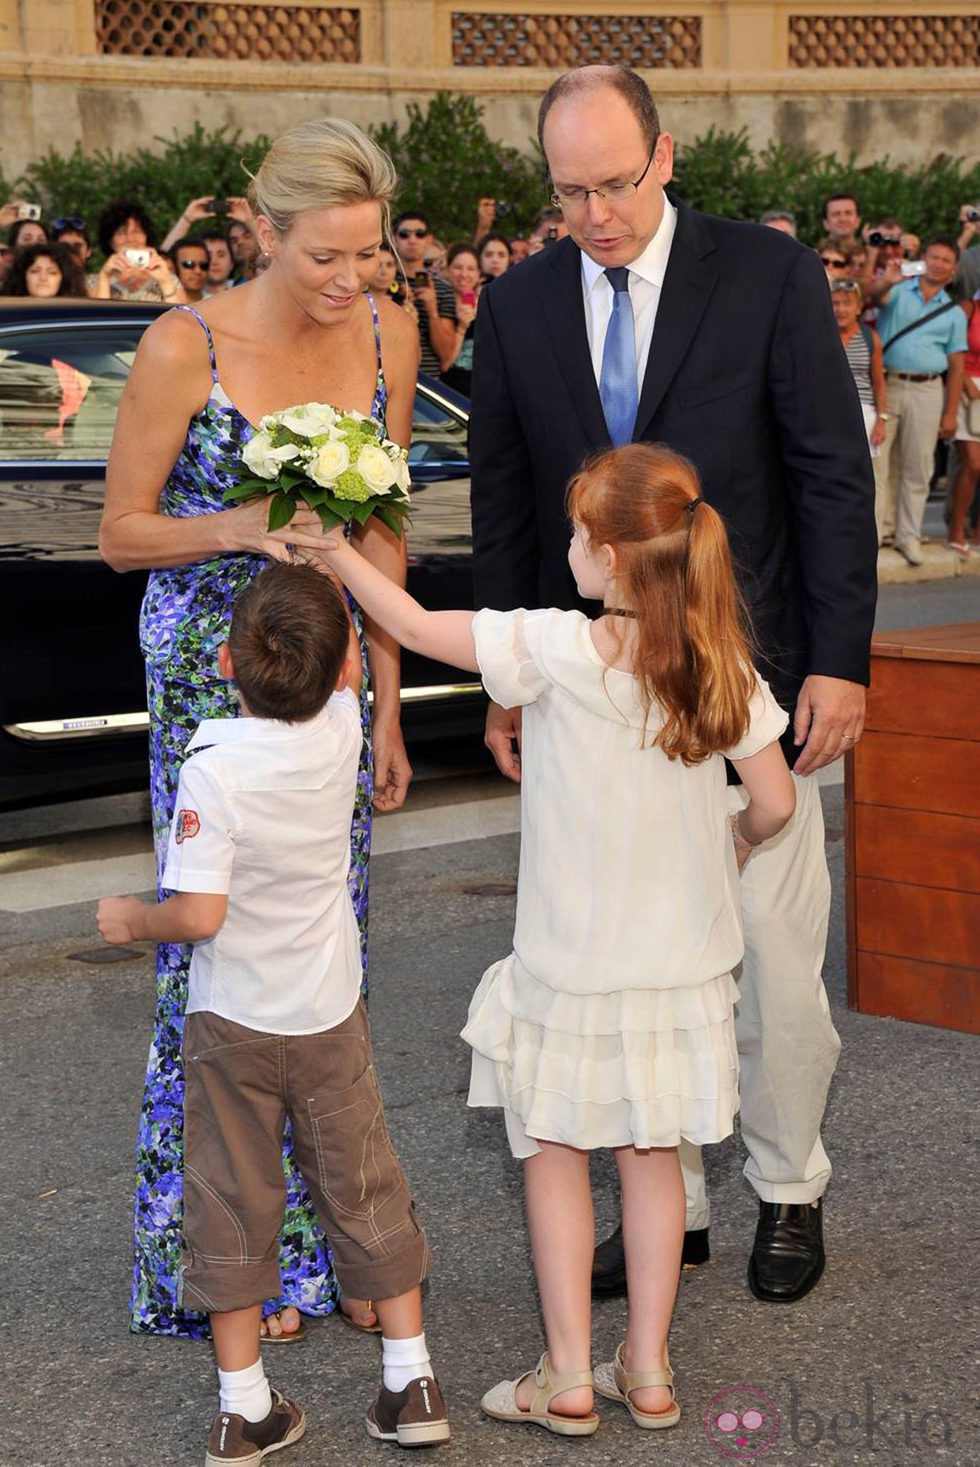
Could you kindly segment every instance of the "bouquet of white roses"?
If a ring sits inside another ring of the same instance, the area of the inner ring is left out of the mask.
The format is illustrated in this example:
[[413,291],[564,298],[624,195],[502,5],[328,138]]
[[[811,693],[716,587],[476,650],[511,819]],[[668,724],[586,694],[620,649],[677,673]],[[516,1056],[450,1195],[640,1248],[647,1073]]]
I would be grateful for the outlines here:
[[342,413],[325,404],[310,402],[265,416],[241,453],[245,472],[223,495],[226,503],[271,495],[268,524],[269,531],[285,528],[302,502],[316,512],[326,530],[354,519],[362,525],[373,513],[398,536],[410,508],[409,489],[410,479],[406,451],[386,437],[381,423],[354,410]]

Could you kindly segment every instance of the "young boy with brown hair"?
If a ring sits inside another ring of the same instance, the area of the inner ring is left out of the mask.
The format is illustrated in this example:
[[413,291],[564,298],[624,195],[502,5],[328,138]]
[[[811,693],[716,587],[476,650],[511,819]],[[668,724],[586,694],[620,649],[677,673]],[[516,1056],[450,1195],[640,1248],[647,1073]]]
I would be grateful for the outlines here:
[[420,1286],[430,1258],[405,1179],[388,1137],[362,1000],[358,930],[348,891],[349,838],[362,736],[358,698],[362,661],[343,598],[331,579],[306,565],[276,564],[263,571],[236,602],[228,642],[218,650],[219,670],[238,685],[243,717],[204,721],[190,742],[180,781],[163,882],[175,894],[153,905],[132,896],[103,898],[97,910],[98,929],[110,944],[144,940],[194,944],[184,1036],[185,1205],[180,1302],[210,1312],[219,1375],[220,1405],[208,1442],[206,1466],[259,1464],[266,1454],[298,1441],[307,1426],[303,1410],[268,1386],[259,1354],[262,1303],[279,1293],[278,1247],[285,1195],[280,1149],[286,1117],[291,1121],[295,1155],[331,1246],[337,1279],[347,1296],[371,1300],[382,1327],[383,1384],[365,1419],[370,1436],[409,1447],[449,1440],[445,1405],[430,1366],[423,1330]]

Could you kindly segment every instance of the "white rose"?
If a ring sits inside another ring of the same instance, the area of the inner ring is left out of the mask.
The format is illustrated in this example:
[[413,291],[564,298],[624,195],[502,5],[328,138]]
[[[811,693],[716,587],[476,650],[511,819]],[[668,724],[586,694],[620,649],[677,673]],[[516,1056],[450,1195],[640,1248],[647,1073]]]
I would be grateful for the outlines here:
[[411,474],[409,465],[407,459],[403,454],[399,454],[396,464],[396,471],[397,475],[396,482],[398,488],[407,496],[411,483]]
[[378,444],[368,444],[361,449],[355,465],[355,470],[364,480],[373,493],[380,494],[387,492],[397,481],[397,467]]
[[309,465],[308,471],[312,481],[325,488],[332,488],[341,474],[350,466],[350,452],[344,441],[328,441],[317,453]]
[[273,446],[271,436],[264,432],[257,432],[245,445],[242,455],[245,464],[251,472],[264,479],[273,479],[277,476],[282,465],[298,457],[301,451],[295,444],[286,444],[280,447]]

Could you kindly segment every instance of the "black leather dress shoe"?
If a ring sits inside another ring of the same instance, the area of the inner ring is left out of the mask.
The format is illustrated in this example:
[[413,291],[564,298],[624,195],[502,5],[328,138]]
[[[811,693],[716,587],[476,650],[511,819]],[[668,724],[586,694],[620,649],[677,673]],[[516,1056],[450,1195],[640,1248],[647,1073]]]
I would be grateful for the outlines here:
[[760,1201],[760,1215],[748,1268],[748,1282],[753,1295],[762,1301],[791,1303],[803,1298],[817,1283],[825,1269],[825,1255],[822,1232],[822,1200],[807,1204],[771,1204]]
[[[625,1257],[621,1223],[610,1236],[595,1249],[592,1273],[592,1296],[598,1298],[619,1296],[627,1293],[626,1284]],[[709,1230],[705,1228],[685,1231],[681,1263],[682,1269],[690,1270],[708,1261],[710,1257]]]

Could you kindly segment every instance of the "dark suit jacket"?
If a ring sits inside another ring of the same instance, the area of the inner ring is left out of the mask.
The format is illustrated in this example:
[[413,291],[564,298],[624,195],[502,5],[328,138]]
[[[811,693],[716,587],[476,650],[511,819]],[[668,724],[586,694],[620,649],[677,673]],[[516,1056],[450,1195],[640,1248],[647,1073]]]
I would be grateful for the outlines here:
[[[866,683],[877,589],[873,475],[858,397],[831,310],[826,274],[815,253],[776,230],[713,218],[680,206],[641,395],[634,438],[663,443],[692,460],[701,475],[704,496],[723,516],[762,652],[758,665],[784,707],[792,712],[802,678],[811,672]],[[586,334],[579,249],[567,238],[500,277],[483,291],[477,321],[470,437],[476,606],[581,606],[566,559],[570,534],[563,504],[568,481],[589,455],[609,445]]]

